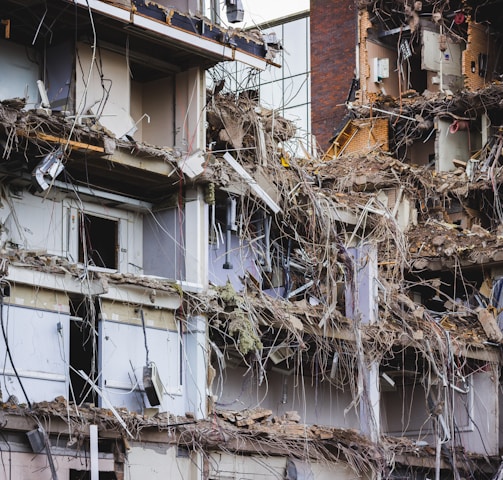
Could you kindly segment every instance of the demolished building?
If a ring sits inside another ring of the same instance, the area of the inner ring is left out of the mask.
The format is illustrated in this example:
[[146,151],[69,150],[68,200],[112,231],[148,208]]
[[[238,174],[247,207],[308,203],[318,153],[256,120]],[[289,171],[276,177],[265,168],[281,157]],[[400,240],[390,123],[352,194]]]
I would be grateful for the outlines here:
[[[0,57],[8,69],[0,75],[1,221],[1,430],[2,475],[6,478],[227,478],[494,478],[500,471],[500,313],[501,275],[499,179],[501,148],[497,18],[502,2],[435,2],[361,1],[353,5],[358,57],[346,118],[325,155],[292,158],[284,148],[296,136],[294,125],[261,105],[259,90],[228,91],[220,81],[206,89],[203,70],[223,60],[239,60],[254,69],[267,67],[281,46],[275,37],[220,28],[201,16],[201,2],[87,1],[8,1],[0,9],[3,30]],[[316,19],[323,2],[314,2],[311,20]]]
[[[428,443],[433,450],[428,461],[417,462],[409,459],[395,469],[398,478],[497,478],[501,445],[500,378],[501,318],[500,313],[501,255],[500,176],[501,99],[500,30],[501,2],[438,2],[360,1],[354,15],[357,43],[353,82],[347,81],[346,116],[339,125],[318,169],[322,184],[331,185],[340,197],[360,204],[368,216],[382,216],[367,239],[378,251],[379,322],[393,318],[394,327],[386,321],[388,336],[395,329],[394,345],[379,360],[380,434],[393,434]],[[460,464],[479,455],[497,462],[490,469]],[[436,341],[424,332],[431,328],[435,330]]]

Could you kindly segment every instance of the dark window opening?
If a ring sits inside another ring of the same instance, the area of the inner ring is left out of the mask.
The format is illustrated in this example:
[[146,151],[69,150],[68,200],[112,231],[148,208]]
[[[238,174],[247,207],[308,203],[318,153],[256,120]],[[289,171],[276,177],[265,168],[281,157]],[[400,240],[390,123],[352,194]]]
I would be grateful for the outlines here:
[[98,316],[98,303],[82,296],[70,297],[70,312],[71,316],[70,327],[70,349],[69,353],[70,361],[70,382],[68,398],[80,405],[84,402],[87,402],[96,404],[98,399],[95,392],[87,381],[77,372],[82,371],[93,381],[96,379],[98,352],[97,324]]
[[179,445],[177,448],[177,452],[176,456],[179,458],[190,458],[191,451],[190,450],[188,447],[183,445]]
[[479,69],[478,73],[480,77],[485,77],[487,73],[488,62],[488,58],[487,54],[479,53],[478,58],[478,63]]
[[[69,480],[91,480],[91,472],[82,470],[75,470],[71,469],[69,473]],[[99,480],[118,480],[114,472],[99,472]]]
[[79,262],[100,267],[112,269],[117,269],[118,265],[118,221],[90,215],[85,213],[81,213],[79,223]]
[[421,48],[418,44],[416,47],[417,53],[413,54],[408,61],[409,63],[409,71],[410,85],[407,87],[414,90],[419,93],[423,93],[428,87],[427,71],[422,69],[421,54]]

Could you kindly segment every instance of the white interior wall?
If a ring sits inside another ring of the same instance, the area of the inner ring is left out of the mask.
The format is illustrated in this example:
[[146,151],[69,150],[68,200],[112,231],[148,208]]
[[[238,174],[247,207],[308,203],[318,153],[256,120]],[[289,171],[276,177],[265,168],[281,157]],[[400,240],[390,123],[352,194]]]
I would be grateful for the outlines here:
[[125,480],[149,479],[150,480],[164,480],[168,478],[171,480],[195,480],[201,478],[201,474],[198,472],[199,462],[197,455],[193,452],[189,458],[177,456],[177,447],[173,445],[147,443],[131,442],[127,457],[125,469]]
[[468,131],[459,130],[453,134],[449,132],[449,128],[453,120],[437,119],[436,154],[436,170],[439,172],[452,171],[456,169],[452,161],[454,159],[465,161],[468,161],[470,157]]
[[461,77],[462,73],[461,62],[461,43],[454,42],[452,38],[446,37],[446,45],[447,49],[443,52],[439,49],[440,43],[440,33],[424,29],[422,31],[422,54],[421,58],[422,62],[421,69],[437,72],[442,71],[443,75],[449,75]]
[[205,103],[205,74],[203,69],[199,68],[193,68],[176,75],[176,110],[175,114],[176,132],[176,136],[174,144],[184,152],[192,152],[198,149],[205,150],[205,123],[203,110]]
[[498,380],[499,376],[499,366],[492,364],[487,364],[485,370],[472,375],[470,381],[470,386],[471,390],[470,395],[461,396],[462,402],[457,403],[459,410],[468,410],[471,418],[470,429],[460,432],[460,442],[467,452],[472,452],[484,455],[497,455],[499,451],[499,403],[498,398],[500,389]]
[[14,196],[3,202],[0,211],[0,221],[5,229],[7,239],[23,248],[62,256],[64,248],[63,243],[63,225],[64,221],[62,203],[32,195],[26,191],[22,191],[19,195]]
[[237,410],[242,410],[259,406],[272,410],[273,415],[281,416],[288,411],[297,411],[301,417],[301,422],[309,424],[316,424],[349,428],[359,428],[359,423],[354,409],[351,409],[346,416],[343,411],[353,402],[349,390],[343,391],[330,386],[326,381],[316,385],[310,376],[303,377],[293,374],[286,376],[286,403],[283,403],[284,377],[280,372],[268,371],[261,386],[257,385],[258,381],[257,374],[240,367],[234,367],[228,366],[221,377],[219,374],[213,383],[213,394],[217,395],[217,407],[221,406],[226,409]]
[[204,199],[204,193],[201,187],[197,187],[187,191],[185,198],[185,212],[186,216],[185,227],[185,265],[186,281],[196,288],[202,290],[207,288],[208,278],[208,251],[207,247],[208,241],[209,224],[208,217],[208,206]]
[[[119,323],[108,320],[100,323],[101,367],[102,371],[101,380],[102,385],[113,405],[126,407],[134,411],[141,411],[144,406],[150,406],[144,394],[137,391],[132,391],[136,386],[136,378],[142,389],[143,367],[147,364],[144,335],[141,326]],[[156,364],[161,380],[166,390],[159,410],[179,415],[185,414],[181,373],[181,357],[183,337],[178,332],[165,329],[146,327],[146,334],[149,353],[149,361]],[[149,324],[148,311],[145,311],[145,323]]]
[[313,473],[313,480],[346,480],[369,479],[373,478],[370,473],[367,475],[360,475],[354,472],[347,464],[341,462],[334,465],[328,465],[317,463],[310,463],[310,466]]
[[40,101],[37,85],[37,80],[41,78],[40,69],[39,65],[32,60],[37,58],[35,49],[16,44],[9,40],[0,39],[0,63],[1,67],[0,82],[0,101],[18,97],[27,99],[27,108],[35,108]]
[[185,347],[183,362],[185,366],[186,392],[186,411],[192,413],[197,419],[206,418],[208,413],[207,408],[207,384],[208,348],[207,341],[208,337],[206,317],[200,315],[187,317],[187,324],[185,340]]
[[384,432],[397,436],[408,436],[423,440],[431,434],[433,428],[431,419],[429,417],[426,410],[426,402],[424,389],[419,385],[408,385],[403,388],[401,384],[402,380],[400,378],[395,381],[396,385],[396,390],[392,391],[381,391],[381,398],[382,405],[381,412],[381,419]]
[[[370,77],[367,82],[366,86],[368,93],[375,93],[382,92],[383,94],[397,97],[400,93],[399,88],[399,82],[398,75],[396,72],[398,55],[396,49],[392,49],[368,40],[366,41],[367,48],[367,55],[369,66]],[[388,58],[389,64],[389,78],[384,78],[378,83],[374,83],[375,74],[374,70],[375,66],[374,61],[375,58],[380,59]]]
[[[3,318],[9,345],[15,367],[19,375],[30,402],[51,401],[58,396],[68,397],[68,371],[67,366],[69,359],[69,314],[63,311],[59,312],[14,306],[3,306]],[[4,401],[11,395],[15,395],[21,403],[25,403],[25,398],[19,382],[14,373],[13,367],[6,354],[0,356],[1,387]],[[5,352],[5,345],[2,345],[2,351]],[[50,304],[47,308],[54,307]]]
[[[456,40],[446,35],[446,51],[440,51],[440,33],[423,28],[422,33],[421,62],[421,68],[428,71],[428,89],[432,91],[450,90],[456,92],[463,88],[462,65],[462,51],[463,47],[462,42],[457,42]],[[431,29],[436,27],[426,22],[425,25]]]
[[[183,153],[205,148],[205,125],[203,113],[205,94],[204,69],[194,68],[177,74],[174,79],[170,77],[140,84],[131,81],[125,56],[102,49],[98,50],[101,59],[95,61],[91,69],[92,50],[90,45],[79,43],[77,49],[80,61],[76,75],[76,109],[82,114],[87,114],[90,108],[96,109],[97,104],[103,113],[100,122],[119,136],[129,131],[128,122],[137,123],[145,112],[150,116],[150,123],[145,119],[141,120],[141,130],[134,133],[135,139],[156,145],[177,146]],[[105,81],[100,77],[101,68]],[[90,71],[91,77],[87,86]]]
[[138,131],[133,135],[136,140],[159,146],[176,146],[184,153],[205,148],[205,124],[202,110],[204,106],[205,94],[204,71],[194,68],[171,77],[167,77],[143,83],[132,82],[131,95],[131,115],[136,123],[146,113],[150,118],[150,123],[145,117],[138,125]]
[[378,199],[391,213],[396,209],[396,213],[395,218],[400,229],[404,231],[408,228],[412,220],[413,215],[412,210],[412,204],[406,193],[402,193],[399,205],[396,207],[397,196],[400,195],[398,188],[382,190],[378,195]]
[[[140,84],[133,81],[132,96],[131,100],[132,104],[131,114],[137,124],[138,130],[134,136],[136,140],[159,146],[174,146],[174,112],[175,108],[174,91],[174,81],[172,77],[164,78]],[[139,122],[138,121],[145,113],[150,117],[150,123],[146,117]]]
[[130,115],[130,77],[126,56],[114,53],[101,48],[96,50],[96,58],[92,64],[92,46],[82,43],[77,43],[77,49],[78,58],[76,76],[76,108],[78,113],[86,114],[93,105],[99,103],[103,109],[103,115],[117,123],[121,120],[121,112]]

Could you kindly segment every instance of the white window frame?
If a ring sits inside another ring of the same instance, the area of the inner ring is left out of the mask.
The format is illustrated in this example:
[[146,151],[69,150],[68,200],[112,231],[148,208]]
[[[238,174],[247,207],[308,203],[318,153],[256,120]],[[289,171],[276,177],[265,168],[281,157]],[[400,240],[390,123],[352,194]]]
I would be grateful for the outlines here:
[[68,259],[83,268],[86,267],[79,261],[79,217],[81,212],[88,215],[103,218],[109,220],[116,221],[118,230],[117,234],[118,248],[117,269],[112,269],[94,266],[88,266],[87,268],[92,271],[113,272],[127,273],[129,269],[130,255],[134,248],[134,235],[128,235],[128,231],[130,227],[129,223],[133,224],[132,213],[114,208],[110,208],[95,204],[83,204],[84,208],[77,206],[73,201],[65,204],[64,209],[67,221],[63,222],[64,228],[63,236],[64,234],[65,255]]

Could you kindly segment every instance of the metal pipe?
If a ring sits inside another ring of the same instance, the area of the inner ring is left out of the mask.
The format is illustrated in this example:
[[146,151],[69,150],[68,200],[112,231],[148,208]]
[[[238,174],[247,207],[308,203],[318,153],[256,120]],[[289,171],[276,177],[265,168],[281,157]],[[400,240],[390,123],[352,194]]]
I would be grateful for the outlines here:
[[226,239],[225,262],[223,266],[224,269],[232,269],[233,266],[230,260],[230,254],[232,234],[232,220],[233,202],[235,201],[232,197],[228,197],[226,204],[227,208],[226,213]]

